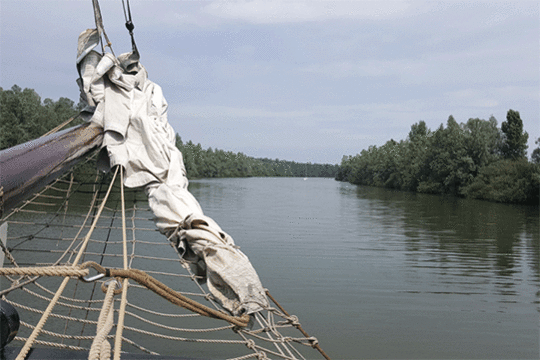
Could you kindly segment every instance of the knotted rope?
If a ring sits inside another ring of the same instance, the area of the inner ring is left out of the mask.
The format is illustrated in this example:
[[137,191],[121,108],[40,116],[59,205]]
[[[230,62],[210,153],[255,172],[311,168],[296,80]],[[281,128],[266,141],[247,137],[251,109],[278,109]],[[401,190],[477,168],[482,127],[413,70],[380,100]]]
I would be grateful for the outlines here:
[[330,360],[329,356],[325,353],[321,347],[320,347],[316,338],[310,336],[302,327],[298,321],[298,318],[295,316],[291,316],[277,301],[269,292],[270,291],[266,290],[266,294],[274,303],[290,320],[291,324],[299,330],[310,342],[312,347],[318,350],[319,352],[325,359]]

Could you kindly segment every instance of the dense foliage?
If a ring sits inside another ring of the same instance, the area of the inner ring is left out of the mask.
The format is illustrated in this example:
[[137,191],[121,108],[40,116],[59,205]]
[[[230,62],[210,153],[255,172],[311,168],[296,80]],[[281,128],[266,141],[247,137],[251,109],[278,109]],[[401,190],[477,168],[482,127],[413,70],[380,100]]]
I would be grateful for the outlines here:
[[78,111],[73,101],[66,98],[61,98],[56,102],[47,98],[42,102],[40,96],[32,89],[27,88],[23,90],[15,84],[10,90],[4,90],[0,87],[0,149],[8,148],[37,138],[78,113]]
[[204,150],[200,144],[195,144],[189,141],[185,144],[177,134],[177,139],[176,144],[182,153],[187,172],[190,178],[238,177],[279,177],[283,176],[292,177],[335,177],[339,165],[300,163],[292,161],[286,161],[277,159],[257,158],[249,157],[242,153],[236,153],[210,148]]
[[[508,110],[507,121],[502,123],[502,129],[497,128],[497,121],[493,116],[489,120],[471,119],[459,125],[451,115],[445,127],[441,125],[436,131],[431,131],[423,121],[412,125],[408,138],[399,142],[390,140],[381,147],[372,146],[355,156],[344,156],[335,179],[361,185],[385,187],[422,193],[445,194],[503,202],[538,204],[540,187],[540,148],[534,150],[530,163],[526,157],[526,153],[528,134],[523,131],[523,124],[518,111]],[[540,145],[540,138],[536,143]]]
[[[209,148],[205,150],[200,144],[195,144],[189,141],[185,144],[177,134],[176,144],[183,154],[185,164],[189,178],[268,176],[325,177],[335,177],[339,166],[326,164],[298,163],[291,161],[252,158],[241,153],[228,152],[221,150]],[[66,98],[61,98],[55,102],[50,99],[46,99],[42,102],[40,96],[32,89],[22,89],[15,84],[10,91],[0,88],[0,150],[37,138],[78,113],[79,106],[75,106],[74,102]]]

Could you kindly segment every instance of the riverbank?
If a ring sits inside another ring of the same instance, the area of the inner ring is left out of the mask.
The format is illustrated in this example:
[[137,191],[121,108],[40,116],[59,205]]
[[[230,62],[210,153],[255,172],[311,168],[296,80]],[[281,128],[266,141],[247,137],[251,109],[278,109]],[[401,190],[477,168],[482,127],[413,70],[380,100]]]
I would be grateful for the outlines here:
[[[467,123],[458,124],[451,115],[445,129],[442,124],[435,132],[428,129],[423,121],[413,125],[407,139],[397,142],[392,139],[380,147],[372,146],[357,155],[344,157],[336,176],[336,180],[349,182],[353,184],[381,187],[419,193],[454,195],[458,197],[485,200],[504,203],[539,205],[540,177],[540,148],[534,150],[530,162],[526,156],[526,142],[528,135],[524,132],[518,112],[510,110],[507,119],[502,125],[502,130],[498,128],[496,119],[492,117],[488,121],[479,119],[469,119]],[[513,132],[505,131],[511,124]]]

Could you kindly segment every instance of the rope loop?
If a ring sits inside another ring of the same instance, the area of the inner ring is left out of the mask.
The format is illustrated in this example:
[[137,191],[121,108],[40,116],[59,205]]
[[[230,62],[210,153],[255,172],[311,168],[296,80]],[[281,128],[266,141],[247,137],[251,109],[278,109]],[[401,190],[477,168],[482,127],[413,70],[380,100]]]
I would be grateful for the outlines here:
[[290,315],[287,319],[291,324],[291,325],[295,326],[299,326],[300,325],[298,317],[295,315]]
[[110,273],[109,270],[98,264],[92,261],[88,261],[80,265],[80,269],[85,269],[92,268],[97,271],[97,274],[92,276],[88,275],[83,277],[81,277],[81,280],[88,283],[89,282],[93,282],[97,280],[101,279],[104,277],[110,277]]
[[107,277],[109,277],[111,275],[106,273],[108,273],[108,269],[95,262],[91,261],[88,261],[84,263],[79,266],[83,269],[91,268],[95,269],[98,273],[105,275]]
[[[108,287],[112,285],[115,285],[113,294],[116,295],[121,294],[122,292],[122,284],[119,278],[113,278],[106,281],[101,284],[101,291],[102,289],[103,293],[107,293]],[[115,282],[115,284],[112,284],[112,282]]]

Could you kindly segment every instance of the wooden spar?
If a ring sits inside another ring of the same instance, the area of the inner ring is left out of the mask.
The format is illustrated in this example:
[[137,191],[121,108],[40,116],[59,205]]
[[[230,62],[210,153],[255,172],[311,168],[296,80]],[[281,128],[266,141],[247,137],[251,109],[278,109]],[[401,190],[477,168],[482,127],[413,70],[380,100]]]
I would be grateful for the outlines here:
[[92,123],[77,126],[0,151],[0,218],[7,210],[12,208],[29,196],[38,191],[53,180],[59,177],[87,155],[94,148],[101,145],[103,138],[103,129]]

